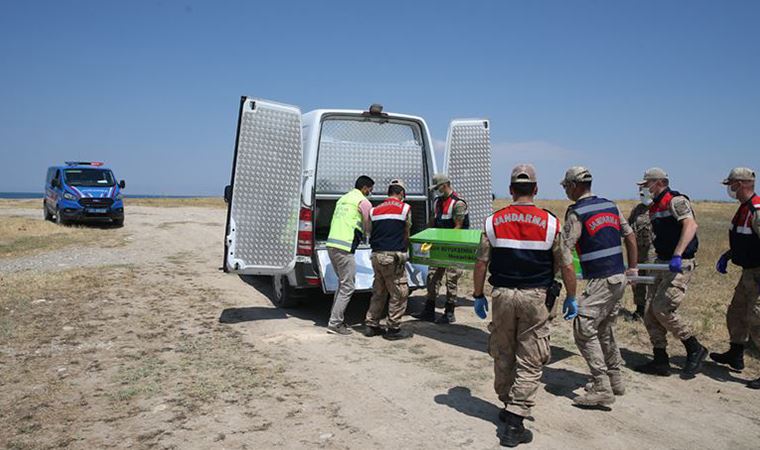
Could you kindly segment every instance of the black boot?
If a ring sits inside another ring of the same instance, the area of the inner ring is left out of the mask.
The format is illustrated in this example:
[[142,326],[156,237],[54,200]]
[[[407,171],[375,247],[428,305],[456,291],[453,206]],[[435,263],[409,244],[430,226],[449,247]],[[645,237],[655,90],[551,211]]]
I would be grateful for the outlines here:
[[455,305],[447,302],[445,306],[444,314],[436,320],[436,324],[450,324],[456,321],[454,313]]
[[524,427],[523,422],[524,418],[510,412],[507,412],[506,423],[504,430],[499,436],[501,446],[514,447],[524,443],[530,443],[533,437],[532,432]]
[[653,360],[645,364],[634,367],[635,371],[642,373],[661,376],[670,376],[670,370],[669,357],[665,349],[654,348],[653,351],[654,355]]
[[435,302],[433,299],[432,301],[428,299],[425,304],[423,311],[419,313],[413,314],[412,317],[423,321],[427,321],[431,322],[435,321]]
[[744,345],[731,343],[729,351],[722,353],[710,353],[710,358],[717,363],[728,365],[733,369],[739,371],[743,370],[744,366],[743,356],[744,352]]
[[689,339],[682,341],[687,353],[687,360],[682,373],[687,376],[693,376],[700,371],[703,362],[709,353],[706,348],[700,344],[696,338],[692,335]]
[[757,379],[749,382],[748,381],[747,387],[751,389],[760,389],[760,378]]

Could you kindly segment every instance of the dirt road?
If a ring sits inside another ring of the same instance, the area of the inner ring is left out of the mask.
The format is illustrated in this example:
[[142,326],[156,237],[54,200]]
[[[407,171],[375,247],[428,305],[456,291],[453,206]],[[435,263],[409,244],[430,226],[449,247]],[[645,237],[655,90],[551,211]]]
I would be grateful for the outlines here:
[[[3,277],[55,277],[55,273],[81,266],[106,273],[123,284],[94,283],[92,296],[63,292],[37,299],[21,292],[0,313],[13,320],[0,348],[0,371],[5,372],[0,392],[0,445],[12,448],[68,447],[197,448],[498,448],[498,400],[492,389],[492,361],[486,352],[486,322],[475,317],[465,296],[457,312],[458,324],[446,327],[407,319],[416,337],[395,343],[354,333],[348,337],[327,335],[323,327],[329,313],[330,300],[320,295],[298,310],[276,310],[269,300],[266,280],[241,278],[218,271],[222,257],[223,209],[131,207],[122,233],[127,243],[121,248],[98,250],[76,247],[0,263]],[[760,393],[746,389],[742,382],[757,373],[731,374],[711,364],[694,380],[648,377],[624,370],[629,390],[608,412],[573,408],[571,400],[585,384],[587,369],[572,342],[569,323],[555,322],[552,337],[553,362],[546,368],[530,428],[536,433],[532,448],[756,448],[760,439]],[[347,318],[359,325],[367,305],[366,295],[352,302]],[[627,364],[642,362],[646,350],[622,343]],[[37,210],[0,209],[0,216],[21,215],[37,221]],[[677,364],[683,364],[683,350],[678,342],[672,345]],[[59,267],[56,254],[81,254]],[[410,311],[421,307],[422,297],[412,297]]]

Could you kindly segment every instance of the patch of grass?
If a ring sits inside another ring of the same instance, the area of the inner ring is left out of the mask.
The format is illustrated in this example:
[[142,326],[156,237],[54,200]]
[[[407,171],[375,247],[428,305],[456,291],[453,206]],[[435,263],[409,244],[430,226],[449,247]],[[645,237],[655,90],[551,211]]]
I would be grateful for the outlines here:
[[125,200],[125,207],[134,206],[163,207],[175,208],[176,207],[194,207],[213,208],[226,209],[227,206],[223,198],[219,197],[178,198],[127,198]]
[[11,258],[30,255],[77,245],[96,245],[102,248],[112,248],[125,244],[126,233],[120,229],[109,229],[81,226],[62,226],[46,221],[24,217],[11,216],[0,219],[0,258]]
[[42,215],[42,206],[43,198],[37,199],[0,199],[0,209],[39,209]]

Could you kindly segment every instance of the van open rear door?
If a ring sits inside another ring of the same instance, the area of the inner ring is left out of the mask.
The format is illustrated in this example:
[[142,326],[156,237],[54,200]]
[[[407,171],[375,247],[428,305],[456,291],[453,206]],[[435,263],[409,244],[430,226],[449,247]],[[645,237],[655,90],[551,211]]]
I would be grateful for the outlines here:
[[302,144],[301,111],[296,107],[242,96],[240,108],[231,182],[225,193],[228,206],[225,241],[224,271],[243,274],[273,275],[287,273],[295,266],[302,178]]
[[470,219],[470,228],[475,229],[483,229],[484,221],[493,211],[493,195],[491,165],[491,154],[489,121],[484,119],[457,119],[452,121],[448,130],[444,163],[444,172],[448,174],[456,192],[460,194],[467,203]]

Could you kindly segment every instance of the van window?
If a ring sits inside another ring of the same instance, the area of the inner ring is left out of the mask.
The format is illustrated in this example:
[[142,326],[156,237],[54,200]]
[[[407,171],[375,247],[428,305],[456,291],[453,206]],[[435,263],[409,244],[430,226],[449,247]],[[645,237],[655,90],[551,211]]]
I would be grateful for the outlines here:
[[98,169],[65,169],[64,172],[66,183],[71,186],[77,186],[94,187],[98,186],[103,187],[107,187],[114,186],[114,179],[111,171]]
[[419,125],[411,121],[382,120],[356,117],[336,117],[324,120],[321,131],[316,176],[316,192],[336,194],[344,193],[353,188],[356,178],[361,175],[367,175],[375,181],[377,191],[383,192],[391,180],[400,178],[405,182],[407,194],[425,194],[424,171],[424,155],[423,142]]

